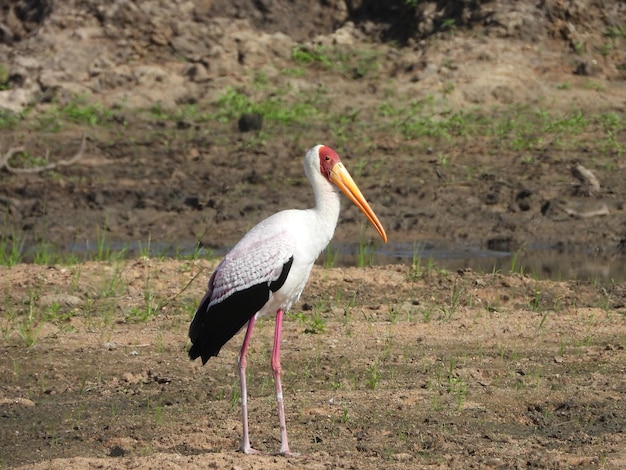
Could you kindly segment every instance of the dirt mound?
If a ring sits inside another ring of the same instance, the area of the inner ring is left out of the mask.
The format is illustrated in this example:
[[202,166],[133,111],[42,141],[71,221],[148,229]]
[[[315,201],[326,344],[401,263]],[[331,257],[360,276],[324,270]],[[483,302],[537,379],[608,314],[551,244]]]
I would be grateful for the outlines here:
[[[204,1],[200,2],[153,0],[138,4],[131,2],[104,3],[96,1],[64,2],[15,0],[7,2],[2,9],[3,27],[0,52],[12,79],[6,82],[1,105],[17,111],[36,101],[48,101],[63,93],[91,93],[104,102],[119,102],[119,96],[109,99],[108,94],[119,94],[120,87],[126,100],[133,94],[148,93],[147,99],[135,103],[146,106],[155,100],[172,105],[174,100],[197,100],[206,87],[191,91],[186,82],[173,80],[172,75],[186,70],[173,64],[181,57],[193,63],[199,63],[209,71],[200,72],[205,81],[216,75],[234,80],[242,65],[254,68],[269,60],[288,59],[293,42],[317,41],[326,36],[337,42],[333,33],[349,24],[354,24],[354,41],[380,41],[417,48],[428,56],[429,45],[425,40],[433,36],[444,38],[452,33],[524,41],[531,44],[553,38],[571,50],[591,54],[605,44],[607,31],[619,31],[626,8],[622,2],[593,1],[577,2],[545,1],[538,6],[533,2],[408,2],[401,0],[392,2],[360,1],[297,2],[285,1]],[[164,82],[174,94],[172,99],[143,90]],[[619,50],[609,51],[607,59],[622,61]],[[269,46],[270,51],[260,51],[259,47]],[[602,72],[615,75],[609,67]]]
[[203,0],[192,2],[147,2],[141,8],[125,1],[114,5],[102,5],[98,2],[54,2],[50,0],[9,0],[4,2],[0,13],[3,26],[1,42],[12,44],[28,37],[57,9],[79,18],[85,14],[94,16],[103,24],[108,24],[123,32],[134,26],[136,36],[146,35],[144,27],[152,22],[165,23],[175,11],[186,10],[194,21],[209,22],[214,18],[248,19],[255,29],[268,33],[282,32],[296,41],[308,41],[321,34],[330,34],[348,21],[354,22],[359,28],[376,34],[375,38],[394,41],[404,46],[410,40],[419,40],[440,32],[447,32],[452,28],[463,28],[476,32],[536,41],[550,36],[567,40],[575,47],[577,34],[593,38],[609,28],[620,28],[625,6],[620,2],[600,0],[565,2],[554,0],[536,3],[528,2],[482,1],[465,0],[454,2],[410,2],[398,0],[383,3],[373,0],[307,2],[234,0]]

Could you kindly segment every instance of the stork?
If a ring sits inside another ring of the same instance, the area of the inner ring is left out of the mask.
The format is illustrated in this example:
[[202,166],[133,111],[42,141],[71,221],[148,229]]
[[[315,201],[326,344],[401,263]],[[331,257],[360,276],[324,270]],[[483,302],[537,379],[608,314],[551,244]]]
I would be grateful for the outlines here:
[[315,207],[304,210],[283,210],[262,221],[248,232],[221,261],[208,282],[208,290],[201,301],[189,328],[189,335],[192,345],[189,350],[191,360],[201,357],[203,366],[211,356],[217,356],[221,348],[247,324],[247,328],[238,358],[238,365],[241,393],[242,427],[241,451],[247,454],[260,453],[249,444],[246,373],[246,357],[253,328],[256,320],[263,315],[273,313],[276,317],[271,367],[275,384],[281,440],[280,454],[295,455],[291,453],[287,436],[281,380],[280,348],[283,316],[300,297],[316,259],[332,238],[340,212],[339,189],[361,210],[377,230],[383,241],[387,241],[385,230],[335,151],[328,146],[318,145],[307,151],[304,160],[304,169],[314,191]]

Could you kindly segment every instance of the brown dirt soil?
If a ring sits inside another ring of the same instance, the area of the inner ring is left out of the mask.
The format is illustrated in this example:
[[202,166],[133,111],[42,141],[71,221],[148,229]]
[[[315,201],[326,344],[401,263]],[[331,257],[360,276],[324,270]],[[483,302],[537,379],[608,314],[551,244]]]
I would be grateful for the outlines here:
[[541,281],[518,275],[479,275],[469,270],[453,273],[434,270],[411,271],[405,266],[327,269],[316,267],[299,306],[284,325],[283,364],[287,420],[292,449],[306,455],[305,459],[273,456],[280,443],[269,362],[273,324],[270,318],[260,321],[252,343],[249,368],[251,437],[253,445],[269,454],[250,457],[237,453],[241,433],[236,366],[241,333],[204,367],[186,358],[186,329],[214,263],[203,261],[162,261],[142,259],[115,263],[91,262],[68,267],[23,265],[0,269],[0,292],[4,292],[0,373],[1,466],[8,468],[219,468],[238,469],[329,468],[625,468],[626,450],[626,284],[614,284],[611,289],[592,283]]

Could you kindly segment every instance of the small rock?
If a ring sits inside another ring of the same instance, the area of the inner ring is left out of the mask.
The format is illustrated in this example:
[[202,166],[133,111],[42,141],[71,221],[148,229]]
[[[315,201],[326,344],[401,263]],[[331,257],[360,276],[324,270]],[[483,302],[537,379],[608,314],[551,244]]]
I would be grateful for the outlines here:
[[139,374],[134,374],[130,372],[125,372],[122,376],[122,380],[127,383],[130,384],[134,385],[140,383],[149,383],[150,381],[146,374],[138,373]]
[[98,57],[89,65],[88,70],[89,75],[92,76],[98,75],[104,72],[104,71],[112,69],[114,65],[108,58],[101,56]]
[[0,90],[0,109],[4,109],[14,113],[19,113],[35,100],[35,94],[32,90],[17,88],[19,89]]
[[27,407],[31,407],[35,406],[35,402],[29,399],[20,397],[18,398],[4,398],[0,399],[0,406],[5,405],[15,405]]
[[83,304],[83,300],[79,297],[73,295],[65,294],[45,294],[40,299],[40,305],[44,307],[49,307],[55,305],[65,308],[77,307]]
[[207,69],[202,63],[197,63],[192,65],[186,70],[185,75],[192,81],[198,83],[202,83],[210,80],[211,77]]
[[600,68],[596,60],[590,60],[586,61],[579,62],[574,71],[574,74],[582,76],[596,76],[600,73]]
[[402,462],[406,462],[412,459],[412,455],[408,453],[397,453],[392,455],[392,458],[397,461]]
[[263,125],[263,116],[258,113],[244,113],[240,118],[238,122],[239,130],[242,132],[247,132],[255,130],[261,130]]
[[121,457],[125,455],[126,451],[121,447],[116,445],[111,448],[109,452],[109,456],[112,457]]

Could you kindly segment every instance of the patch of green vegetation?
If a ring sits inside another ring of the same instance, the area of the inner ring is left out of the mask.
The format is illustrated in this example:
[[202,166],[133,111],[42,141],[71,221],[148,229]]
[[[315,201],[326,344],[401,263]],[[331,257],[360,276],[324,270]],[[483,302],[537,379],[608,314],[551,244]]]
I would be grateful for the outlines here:
[[[532,110],[525,107],[518,107],[494,116],[491,132],[487,136],[495,139],[498,144],[509,150],[522,151],[534,151],[543,148],[551,143],[557,143],[562,150],[574,149],[584,140],[587,132],[592,132],[600,119],[599,116],[587,113],[579,109],[564,113],[543,109]],[[616,132],[624,129],[623,118],[613,116],[612,120],[615,121],[607,135],[609,147],[619,147],[612,137]],[[602,144],[601,140],[595,142]]]
[[16,169],[25,168],[35,168],[39,167],[44,166],[48,163],[47,159],[41,156],[31,154],[28,150],[23,150],[15,153],[12,157],[10,161],[11,166]]
[[357,266],[361,267],[370,266],[374,265],[374,261],[376,250],[376,244],[372,242],[366,241],[365,230],[362,230],[361,233],[359,244],[357,248]]
[[17,125],[23,118],[22,114],[16,113],[10,110],[6,109],[0,109],[0,129],[11,129],[16,127]]
[[8,88],[8,84],[10,76],[10,71],[5,64],[0,64],[0,90],[5,90]]
[[333,61],[328,54],[328,49],[323,46],[319,46],[309,47],[301,45],[297,45],[292,50],[292,60],[298,64],[307,66],[314,65],[319,65],[330,70],[333,65]]
[[231,87],[227,87],[225,91],[214,103],[218,110],[215,117],[222,122],[228,122],[239,117],[242,113],[249,113],[253,111],[253,104],[249,97]]
[[456,372],[458,358],[453,356],[448,359],[447,363],[442,360],[433,371],[433,375],[429,380],[429,389],[437,392],[433,398],[432,406],[435,411],[440,412],[444,410],[444,405],[447,400],[442,401],[443,397],[448,396],[454,400],[455,411],[460,411],[467,397],[469,387],[467,381]]
[[580,110],[561,116],[553,116],[546,110],[540,110],[536,112],[537,121],[541,127],[542,133],[549,134],[549,133],[570,135],[579,133],[588,126],[588,121]]
[[583,41],[578,41],[578,42],[574,44],[573,48],[576,54],[581,55],[585,52],[585,45]]
[[441,312],[442,316],[442,320],[449,321],[458,310],[461,305],[461,302],[465,299],[466,287],[465,285],[454,280],[452,284],[450,295],[450,299],[449,304],[445,304],[440,307]]
[[157,102],[151,106],[148,110],[148,114],[153,118],[162,121],[174,119],[173,114],[169,111],[165,110],[160,102]]
[[250,98],[243,93],[232,88],[228,87],[224,93],[214,103],[217,109],[214,117],[221,122],[229,122],[239,118],[243,113],[257,113],[263,116],[264,120],[270,125],[274,124],[282,126],[300,124],[314,120],[319,118],[319,106],[309,101],[304,95],[299,95],[294,102],[289,103],[279,94],[270,96],[257,102],[253,102]]
[[149,269],[145,275],[143,295],[144,303],[142,306],[133,306],[126,312],[125,319],[128,321],[137,323],[149,321],[157,314],[161,307],[156,299],[156,296],[154,288],[152,284],[152,275]]
[[36,294],[30,293],[26,313],[22,315],[21,321],[18,322],[16,329],[19,336],[22,340],[25,346],[30,348],[35,345],[38,339],[42,326],[41,322],[39,320],[36,308]]
[[611,26],[606,30],[604,34],[606,37],[613,38],[622,38],[626,37],[626,26],[620,25],[616,25],[618,26]]
[[65,256],[60,253],[57,247],[46,241],[41,241],[32,248],[32,259],[34,264],[41,265],[47,265],[62,264],[67,265],[77,263],[77,258],[71,255]]
[[24,239],[15,235],[8,236],[6,235],[0,235],[0,265],[10,267],[22,262],[23,256]]
[[379,363],[376,360],[374,363],[366,368],[366,375],[365,382],[368,389],[372,390],[376,390],[382,377],[382,374]]
[[332,268],[336,265],[339,254],[339,250],[334,248],[331,241],[324,251],[324,268]]
[[319,308],[314,308],[312,314],[306,314],[303,312],[293,312],[287,313],[290,317],[298,321],[304,328],[304,334],[318,334],[326,332],[326,322],[321,313]]
[[313,46],[297,45],[292,49],[292,60],[300,66],[312,67],[316,67],[335,72],[353,79],[359,79],[369,76],[375,76],[378,70],[378,52],[370,50],[358,50],[318,45]]
[[144,296],[145,304],[141,307],[132,307],[126,312],[125,316],[125,320],[132,323],[143,323],[148,321],[154,317],[158,313],[157,305],[154,301],[154,296],[152,292],[146,291]]
[[605,135],[605,139],[601,142],[601,146],[607,151],[614,151],[620,158],[625,152],[625,148],[623,142],[619,136],[626,133],[626,115],[621,115],[615,112],[600,113],[592,117],[591,124],[599,127]]
[[525,271],[525,266],[520,263],[520,256],[524,247],[522,246],[512,254],[511,259],[509,273],[515,273],[519,274],[523,276]]
[[101,125],[110,121],[113,115],[111,111],[105,108],[99,103],[89,103],[83,96],[71,101],[66,105],[60,107],[59,111],[61,115],[71,122],[79,124],[85,124],[91,126]]
[[477,110],[463,110],[459,111],[441,110],[435,105],[434,97],[430,96],[424,99],[416,100],[409,100],[407,104],[396,104],[403,101],[395,98],[381,104],[378,109],[379,116],[386,121],[389,128],[406,140],[424,139],[436,141],[441,140],[449,142],[456,138],[465,138],[471,136],[484,134],[490,126],[490,118]]
[[442,22],[441,26],[443,30],[448,31],[451,33],[449,34],[454,34],[456,26],[456,20],[453,18],[447,18],[442,21]]
[[146,410],[149,415],[153,416],[154,421],[155,425],[159,426],[163,425],[163,419],[164,407],[160,400],[155,404],[153,404],[151,399],[149,396],[146,401]]
[[401,122],[400,127],[404,138],[408,140],[415,139],[419,139],[424,137],[441,138],[448,140],[454,137],[459,137],[467,134],[469,130],[466,126],[466,122],[462,112],[458,113],[454,112],[446,115],[436,116],[414,114]]
[[[392,96],[387,100],[379,105],[377,111],[378,116],[376,132],[391,134],[406,141],[419,140],[422,146],[432,146],[441,142],[452,145],[467,138],[482,139],[487,147],[517,151],[535,151],[553,143],[563,150],[576,149],[598,125],[606,132],[606,140],[595,142],[599,148],[608,151],[615,151],[621,155],[623,147],[618,136],[625,131],[624,116],[616,113],[595,114],[575,108],[568,112],[556,111],[545,107],[537,108],[516,105],[505,108],[496,108],[492,110],[476,109],[453,111],[441,110],[442,104],[436,103],[433,97],[417,100],[409,100],[403,105],[401,99]],[[560,89],[568,89],[571,85],[567,84]]]
[[[102,104],[91,102],[88,95],[76,96],[67,103],[62,105],[54,103],[45,110],[35,114],[36,127],[38,131],[55,133],[60,131],[65,123],[69,123],[93,127],[105,125],[113,121],[115,114],[113,110],[105,108]],[[31,108],[28,113],[34,113]]]
[[[536,279],[533,288],[531,298],[527,301],[528,309],[533,312],[538,313],[540,309],[542,301],[542,293],[540,287],[540,285]],[[539,324],[543,325],[545,319]]]
[[286,76],[291,77],[302,77],[306,75],[307,74],[307,70],[305,68],[301,67],[287,67],[282,70],[281,73]]
[[411,282],[419,280],[423,276],[422,263],[422,258],[418,251],[414,250],[411,264],[409,268],[409,272],[407,276],[407,281]]
[[118,263],[116,263],[108,276],[102,279],[102,284],[98,292],[98,299],[113,297],[121,294],[127,285],[122,277],[122,266]]
[[600,52],[603,57],[607,57],[611,52],[613,48],[613,45],[609,43],[604,43],[601,48],[600,51]]

